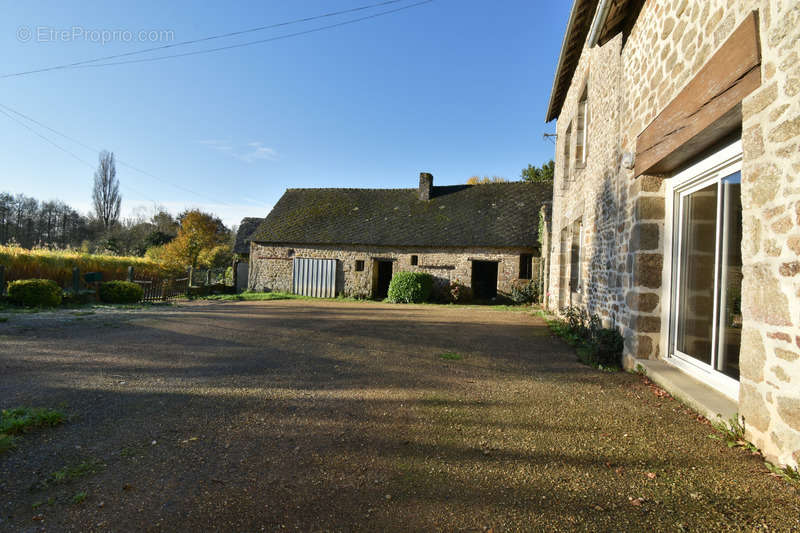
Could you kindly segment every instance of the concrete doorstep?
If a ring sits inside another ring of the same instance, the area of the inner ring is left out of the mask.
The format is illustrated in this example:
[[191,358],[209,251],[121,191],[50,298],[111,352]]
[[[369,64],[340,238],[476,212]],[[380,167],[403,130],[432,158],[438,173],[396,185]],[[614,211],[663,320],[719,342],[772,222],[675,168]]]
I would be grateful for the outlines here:
[[711,421],[716,420],[719,414],[726,421],[735,416],[738,411],[738,404],[726,396],[716,390],[683,372],[679,369],[663,361],[657,360],[635,359],[633,366],[634,370],[640,364],[646,371],[647,377],[667,391],[674,397],[687,405]]

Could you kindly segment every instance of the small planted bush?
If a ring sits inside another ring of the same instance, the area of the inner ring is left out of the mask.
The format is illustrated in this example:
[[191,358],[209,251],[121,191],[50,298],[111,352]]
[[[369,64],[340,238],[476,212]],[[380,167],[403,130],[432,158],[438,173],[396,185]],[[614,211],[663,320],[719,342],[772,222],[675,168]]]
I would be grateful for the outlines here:
[[587,364],[605,369],[619,369],[622,365],[622,356],[624,345],[624,340],[617,328],[603,328],[601,319],[595,314],[589,315],[585,309],[574,306],[562,310],[564,320],[556,320],[550,323],[551,329],[569,343],[577,348],[578,355],[581,361]]
[[62,290],[55,281],[43,279],[26,279],[9,282],[7,299],[14,304],[29,307],[51,307],[58,306],[62,300]]
[[118,303],[125,304],[136,303],[142,299],[144,293],[142,288],[136,283],[125,281],[109,281],[101,284],[99,290],[99,295],[102,302],[109,303]]
[[433,279],[430,274],[419,272],[399,272],[392,277],[388,291],[388,301],[395,303],[419,303],[427,301],[430,298],[433,287]]
[[512,301],[516,304],[525,304],[532,303],[538,300],[538,285],[536,282],[529,280],[516,280],[511,287],[511,292],[510,296]]

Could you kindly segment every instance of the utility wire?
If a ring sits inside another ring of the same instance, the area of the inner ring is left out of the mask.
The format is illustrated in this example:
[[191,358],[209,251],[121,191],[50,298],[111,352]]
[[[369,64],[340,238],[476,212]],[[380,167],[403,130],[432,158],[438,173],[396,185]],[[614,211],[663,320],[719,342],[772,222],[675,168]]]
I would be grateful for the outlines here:
[[[27,129],[46,142],[63,152],[69,155],[89,168],[94,170],[95,166],[77,155],[73,152],[62,146],[51,139],[45,136],[17,118],[10,114],[4,109],[9,109],[17,114],[17,112],[2,104],[0,105],[3,109],[0,109],[0,113],[6,116],[13,121]],[[152,198],[125,184],[120,184],[125,188],[137,195],[151,202],[158,203]]]
[[[9,111],[51,132],[79,145],[88,150],[96,153],[100,153],[100,150],[44,124],[39,121],[4,104],[0,103],[0,111],[9,116],[4,110]],[[155,175],[138,168],[124,161],[117,159],[118,163],[123,166],[180,190],[211,201],[232,207],[231,205],[218,199],[197,192],[182,186],[171,183]],[[25,124],[21,124],[49,142],[54,143],[29,127]],[[56,146],[77,158],[78,157],[57,145]],[[81,160],[92,168],[95,168],[92,165]],[[9,117],[15,120],[17,120],[13,117]]]
[[143,59],[98,64],[92,64],[145,53],[184,46],[256,32],[337,16],[402,2],[408,0],[388,0],[381,2],[333,12],[238,31],[215,35],[119,54],[112,55],[65,64],[19,72],[0,75],[0,79],[16,77],[49,71],[97,66],[108,66],[138,62],[153,61],[175,57],[208,53],[262,43],[320,31],[393,13],[434,1],[427,0],[399,8],[335,24],[273,38],[187,53],[169,55]]

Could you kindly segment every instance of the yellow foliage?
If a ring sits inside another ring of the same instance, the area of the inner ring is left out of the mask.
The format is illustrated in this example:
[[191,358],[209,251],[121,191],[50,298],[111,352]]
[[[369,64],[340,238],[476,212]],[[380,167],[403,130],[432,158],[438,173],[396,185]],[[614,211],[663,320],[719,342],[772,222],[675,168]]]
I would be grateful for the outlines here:
[[214,248],[222,245],[226,237],[219,232],[219,227],[216,220],[209,215],[197,210],[187,212],[184,216],[176,238],[152,253],[148,252],[148,257],[158,257],[161,262],[173,268],[180,268],[204,266],[212,266],[207,264],[212,258],[211,256]]
[[499,176],[488,177],[488,176],[481,177],[477,176],[472,176],[467,180],[466,184],[472,185],[476,185],[494,183],[507,183],[508,181],[507,179]]
[[170,273],[167,267],[149,258],[87,254],[83,252],[68,250],[60,251],[42,250],[30,250],[14,246],[0,246],[0,265],[5,265],[5,281],[40,278],[54,280],[64,288],[71,284],[73,267],[79,268],[81,275],[88,272],[102,272],[104,281],[126,279],[128,266],[133,266],[137,276],[158,276]]

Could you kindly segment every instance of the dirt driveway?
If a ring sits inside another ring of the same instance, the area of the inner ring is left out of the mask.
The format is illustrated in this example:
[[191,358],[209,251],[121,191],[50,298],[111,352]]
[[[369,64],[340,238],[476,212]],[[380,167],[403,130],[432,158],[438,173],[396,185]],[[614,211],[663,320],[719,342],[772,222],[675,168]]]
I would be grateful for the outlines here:
[[[145,311],[111,319],[87,317],[25,325],[11,320],[0,325],[0,406],[59,406],[72,418],[62,426],[26,434],[16,450],[0,455],[0,530],[219,531],[485,530],[708,531],[800,528],[800,499],[795,488],[766,474],[760,459],[707,437],[713,431],[673,400],[659,396],[636,375],[603,373],[578,364],[570,349],[551,336],[542,321],[526,313],[484,309],[335,302],[277,301],[269,302],[204,302],[178,309]],[[69,466],[78,474],[55,484],[52,473]]]

